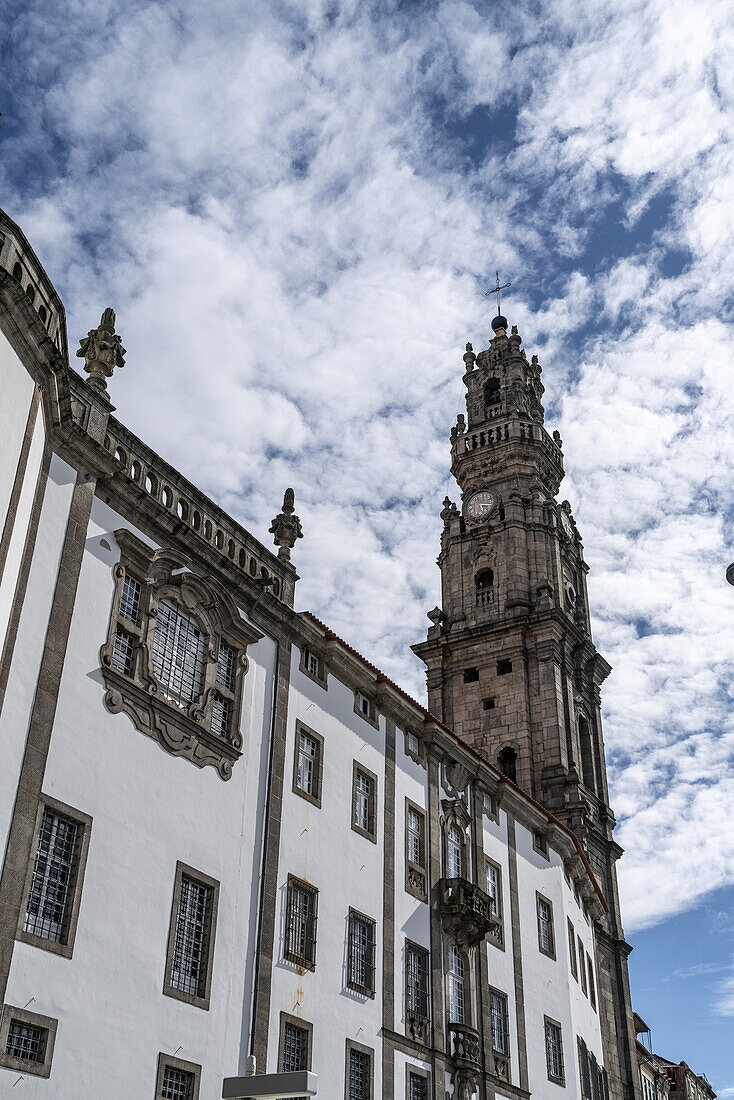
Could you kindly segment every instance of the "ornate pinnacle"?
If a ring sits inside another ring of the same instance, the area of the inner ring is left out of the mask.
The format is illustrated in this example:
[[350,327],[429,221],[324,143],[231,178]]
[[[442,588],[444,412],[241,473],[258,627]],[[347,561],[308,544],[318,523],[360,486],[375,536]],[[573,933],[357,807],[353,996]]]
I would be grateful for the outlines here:
[[274,544],[279,547],[278,557],[286,560],[290,560],[290,551],[294,546],[297,539],[303,537],[302,527],[298,516],[294,514],[294,492],[293,488],[287,488],[284,495],[282,510],[273,520],[269,530],[274,536]]
[[103,313],[98,327],[88,332],[87,336],[80,340],[80,347],[75,354],[85,360],[84,370],[89,374],[88,384],[107,398],[106,379],[112,376],[115,367],[124,367],[125,350],[121,342],[121,337],[115,333],[115,313],[109,306]]

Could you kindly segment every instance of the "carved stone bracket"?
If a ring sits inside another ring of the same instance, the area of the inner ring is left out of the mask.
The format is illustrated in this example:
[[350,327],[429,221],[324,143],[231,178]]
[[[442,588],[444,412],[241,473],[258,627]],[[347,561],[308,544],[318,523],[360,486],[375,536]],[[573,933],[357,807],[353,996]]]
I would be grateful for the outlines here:
[[412,1011],[408,1011],[406,1015],[407,1031],[410,1038],[417,1042],[427,1045],[429,1041],[429,1021],[424,1017]]
[[453,941],[469,950],[489,935],[500,943],[502,934],[501,923],[493,913],[490,898],[480,887],[463,878],[441,878],[437,885],[437,898],[438,906],[444,928]]

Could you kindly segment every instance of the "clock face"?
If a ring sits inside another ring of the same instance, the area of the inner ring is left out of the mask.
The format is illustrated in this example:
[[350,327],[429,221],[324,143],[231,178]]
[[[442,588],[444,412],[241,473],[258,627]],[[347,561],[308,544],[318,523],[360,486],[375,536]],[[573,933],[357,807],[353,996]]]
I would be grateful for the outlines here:
[[573,527],[568,513],[563,509],[560,514],[561,518],[561,524],[566,535],[569,540],[573,538]]
[[475,493],[469,500],[467,506],[467,513],[470,518],[477,520],[482,519],[488,516],[494,505],[494,498],[490,492],[485,490]]

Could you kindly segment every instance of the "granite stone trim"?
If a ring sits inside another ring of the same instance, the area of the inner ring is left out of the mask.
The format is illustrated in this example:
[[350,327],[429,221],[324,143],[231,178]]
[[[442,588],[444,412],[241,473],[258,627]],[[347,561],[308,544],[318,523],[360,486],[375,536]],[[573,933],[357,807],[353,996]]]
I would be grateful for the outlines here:
[[520,923],[521,918],[519,901],[516,834],[514,818],[507,814],[507,839],[509,858],[510,904],[510,921],[512,940],[513,962],[515,985],[515,1002],[520,1088],[527,1092],[529,1087],[528,1078],[527,1045],[524,999],[524,987]]
[[302,1069],[311,1070],[313,1049],[313,1023],[282,1011],[281,1011],[277,1062],[278,1072],[284,1072],[285,1030],[286,1023],[307,1033],[306,1065]]
[[[538,930],[538,947],[540,952],[555,961],[556,959],[556,939],[554,909],[552,901],[549,898],[536,890],[536,910]],[[540,908],[541,902],[545,903],[550,908],[550,937],[551,945],[550,949],[543,947],[541,939],[540,928]]]
[[20,497],[25,479],[29,454],[36,423],[40,399],[39,386],[35,386],[32,396],[13,483],[0,541],[0,582],[3,576],[16,519]]
[[[382,1016],[383,1030],[393,1030],[395,1021],[395,862],[396,840],[395,774],[396,768],[396,730],[394,721],[386,718],[385,733],[385,764],[383,826],[384,865],[383,878],[383,915]],[[392,1050],[383,1043],[382,1060],[382,1100],[394,1100],[394,1060]]]
[[[58,1020],[26,1009],[5,1004],[3,1008],[0,1024],[0,1066],[24,1074],[28,1074],[46,1078],[50,1077]],[[12,1021],[36,1027],[45,1032],[43,1048],[43,1058],[37,1062],[6,1054],[10,1027]]]
[[165,1068],[170,1067],[191,1074],[193,1078],[193,1090],[190,1095],[190,1100],[199,1100],[202,1065],[160,1052],[158,1056],[158,1062],[156,1080],[155,1100],[164,1100],[163,1088]]
[[52,451],[50,443],[46,440],[40,467],[28,526],[9,619],[0,660],[0,714],[3,706],[19,625],[30,573],[48,476]]
[[[427,834],[426,813],[424,809],[410,799],[405,797],[404,832],[405,891],[421,902],[428,902],[427,873]],[[421,858],[420,862],[416,863],[409,858],[408,829],[408,814],[410,809],[418,815],[422,823]]]
[[347,1038],[345,1044],[345,1089],[344,1094],[345,1100],[350,1100],[349,1082],[350,1074],[350,1055],[352,1050],[357,1051],[367,1056],[369,1060],[370,1070],[370,1079],[368,1097],[374,1097],[374,1048],[359,1043],[354,1040]]
[[33,703],[31,710],[25,747],[0,883],[0,1001],[4,1000],[20,911],[25,899],[23,895],[28,867],[32,853],[36,819],[57,705],[69,634],[95,489],[95,479],[79,471],[73,492]]
[[[376,774],[354,759],[353,764],[353,773],[352,794],[350,812],[352,830],[374,843],[377,844],[377,815],[378,793],[378,783]],[[368,826],[366,830],[355,822],[356,790],[357,778],[360,774],[370,780],[372,793],[369,800],[368,815]]]
[[[220,885],[219,881],[177,860],[166,955],[163,994],[207,1011],[210,1006],[210,1001],[218,906]],[[182,879],[184,876],[210,888],[212,892],[210,910],[208,916],[208,933],[206,937],[206,971],[203,992],[197,995],[180,990],[172,985],[172,971],[177,928],[177,918]]]
[[273,735],[273,754],[268,818],[265,845],[260,944],[255,946],[258,958],[255,1018],[253,1022],[253,1052],[259,1065],[266,1066],[268,1042],[277,902],[278,873],[287,733],[287,723],[291,654],[291,642],[282,639],[279,644],[279,659],[276,671],[276,714]]
[[[324,748],[324,738],[314,730],[298,719],[295,725],[293,772],[292,789],[295,794],[311,803],[319,809],[322,804],[322,791]],[[298,785],[298,772],[300,739],[301,733],[314,740],[317,746],[317,751],[314,763],[313,791],[309,792]]]
[[21,941],[62,956],[68,958],[72,957],[81,901],[84,877],[90,840],[92,817],[47,795],[42,795],[39,801],[32,847],[32,857],[29,861],[23,897],[29,898],[35,862],[35,858],[44,812],[46,808],[73,821],[81,832],[76,854],[70,887],[70,906],[67,900],[68,914],[63,940],[59,942],[24,930],[27,901],[20,909],[16,938]]
[[[564,1088],[566,1084],[566,1064],[563,1040],[563,1035],[562,1024],[558,1021],[546,1015],[545,1014],[543,1019],[544,1039],[546,1050],[547,1074],[548,1080]],[[558,1028],[560,1036],[561,1061],[563,1072],[563,1077],[556,1076],[551,1074],[547,1035],[547,1025],[550,1024]]]
[[419,1066],[406,1061],[405,1071],[406,1069],[405,1080],[405,1096],[406,1100],[410,1100],[411,1096],[411,1077],[418,1077],[426,1080],[426,1088],[425,1092],[426,1096],[430,1095],[430,1080],[431,1076],[428,1070]]

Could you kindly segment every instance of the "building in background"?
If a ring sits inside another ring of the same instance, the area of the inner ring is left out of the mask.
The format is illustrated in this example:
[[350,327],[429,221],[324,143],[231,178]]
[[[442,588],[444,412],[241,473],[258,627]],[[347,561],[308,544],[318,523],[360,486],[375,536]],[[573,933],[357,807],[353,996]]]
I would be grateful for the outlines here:
[[488,350],[464,355],[468,415],[452,432],[453,469],[463,493],[461,510],[446,500],[440,562],[444,596],[417,651],[428,667],[429,710],[422,707],[313,615],[294,611],[297,576],[289,554],[302,533],[290,490],[272,524],[275,555],[114,417],[107,384],[121,385],[125,353],[111,309],[81,341],[77,354],[86,380],[69,364],[63,306],[19,227],[0,214],[0,364],[4,396],[0,444],[0,812],[4,855],[0,885],[0,1083],[23,1079],[23,1095],[207,1100],[255,1054],[260,1070],[314,1069],[324,1100],[522,1100],[525,1096],[624,1100],[643,1097],[614,867],[621,852],[612,839],[598,690],[609,669],[592,644],[581,542],[568,503],[555,500],[563,473],[560,438],[544,429],[539,365],[498,315]]
[[656,1061],[664,1071],[670,1083],[669,1100],[715,1100],[716,1094],[712,1088],[705,1074],[697,1074],[683,1061],[676,1064],[656,1055]]

